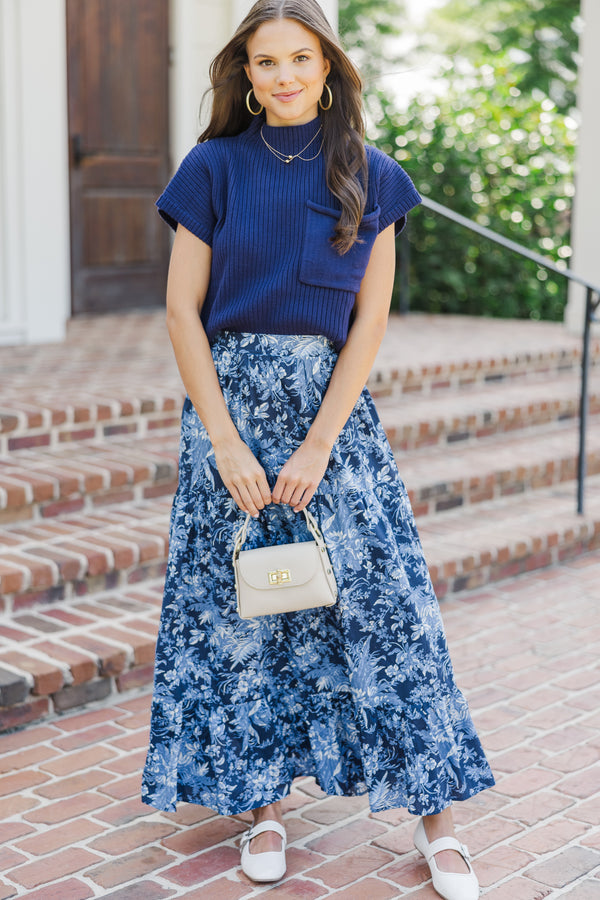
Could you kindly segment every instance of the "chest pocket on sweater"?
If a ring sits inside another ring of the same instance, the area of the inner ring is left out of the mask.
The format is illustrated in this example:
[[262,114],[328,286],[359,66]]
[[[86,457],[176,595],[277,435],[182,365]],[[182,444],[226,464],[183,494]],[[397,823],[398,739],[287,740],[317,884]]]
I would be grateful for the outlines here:
[[358,240],[346,254],[340,255],[330,242],[341,212],[309,201],[307,203],[307,215],[299,277],[301,282],[309,285],[356,293],[360,287],[378,231],[380,207],[363,217],[358,233]]

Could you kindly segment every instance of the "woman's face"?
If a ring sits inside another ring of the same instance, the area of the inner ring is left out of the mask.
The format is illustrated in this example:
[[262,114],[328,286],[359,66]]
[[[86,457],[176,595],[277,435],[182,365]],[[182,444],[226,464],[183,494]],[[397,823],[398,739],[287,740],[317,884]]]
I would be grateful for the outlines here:
[[277,126],[306,124],[318,115],[318,102],[323,92],[323,86],[330,69],[330,62],[324,58],[318,37],[295,20],[281,19],[263,23],[247,42],[248,63],[244,66],[246,73],[253,86],[256,102],[265,107],[267,124]]

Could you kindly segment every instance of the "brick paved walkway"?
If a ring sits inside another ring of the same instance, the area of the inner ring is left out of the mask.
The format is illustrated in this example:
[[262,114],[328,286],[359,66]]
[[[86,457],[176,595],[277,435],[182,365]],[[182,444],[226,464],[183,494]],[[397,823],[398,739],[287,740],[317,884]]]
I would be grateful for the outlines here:
[[[176,814],[162,814],[142,805],[138,798],[147,732],[149,693],[145,688],[0,738],[0,793],[4,820],[0,828],[0,899],[25,896],[33,900],[81,900],[98,896],[118,900],[150,900],[184,896],[190,900],[234,900],[267,894],[275,900],[334,896],[340,900],[381,900],[404,897],[434,900],[427,869],[410,844],[413,822],[403,810],[370,816],[364,798],[325,798],[310,778],[298,780],[287,803],[286,822],[290,840],[288,878],[273,888],[257,888],[248,883],[239,868],[238,839],[248,817],[222,818],[203,808],[181,804]],[[563,897],[579,900],[600,899],[600,690],[597,667],[600,643],[600,557],[592,553],[576,561],[443,602],[442,608],[455,666],[498,780],[496,788],[454,808],[461,839],[470,846],[485,896],[493,900],[534,900]]]

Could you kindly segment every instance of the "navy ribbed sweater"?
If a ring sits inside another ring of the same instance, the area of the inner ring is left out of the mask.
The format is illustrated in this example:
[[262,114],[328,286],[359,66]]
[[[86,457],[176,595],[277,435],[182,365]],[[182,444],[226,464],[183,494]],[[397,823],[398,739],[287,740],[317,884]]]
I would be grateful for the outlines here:
[[[287,165],[274,156],[264,144],[260,129],[269,144],[287,155],[299,152],[317,132],[320,118],[301,126],[269,127],[260,116],[239,136],[215,139],[196,145],[186,157],[157,202],[160,214],[174,228],[180,223],[212,248],[211,278],[200,316],[210,341],[220,329],[243,332],[326,335],[339,349],[346,340],[350,315],[377,234],[395,221],[401,229],[406,213],[421,201],[408,175],[394,161],[375,148],[367,147],[369,174],[367,205],[356,245],[341,257],[329,242],[340,213],[340,204],[327,187],[323,154],[310,162],[297,159]],[[303,155],[313,156],[320,147],[320,134]]]

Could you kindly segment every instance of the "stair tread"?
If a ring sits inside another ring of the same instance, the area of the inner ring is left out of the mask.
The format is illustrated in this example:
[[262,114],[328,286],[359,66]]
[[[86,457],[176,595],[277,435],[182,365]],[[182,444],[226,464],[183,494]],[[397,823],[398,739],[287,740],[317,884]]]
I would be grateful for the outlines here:
[[[39,446],[50,447],[81,440],[111,439],[129,431],[141,431],[143,425],[152,430],[176,424],[185,394],[177,374],[172,374],[170,385],[161,380],[161,390],[153,390],[146,379],[136,392],[134,383],[127,395],[112,389],[110,383],[104,383],[96,394],[72,387],[68,389],[69,403],[56,403],[56,387],[46,394],[38,387],[29,399],[20,392],[11,398],[10,389],[3,386],[3,395],[0,407],[0,433],[5,443],[5,456],[12,451]],[[400,418],[419,421],[429,417],[460,416],[472,411],[500,410],[510,404],[522,407],[525,403],[554,402],[575,402],[579,395],[579,373],[575,370],[543,377],[538,374],[520,376],[509,381],[489,381],[460,389],[451,395],[446,391],[414,391],[419,379],[412,380],[410,392],[387,395],[378,388],[390,377],[390,373],[377,369],[368,381],[384,419],[394,421]],[[598,391],[599,373],[595,368],[590,376],[590,391]],[[473,361],[473,369],[477,370],[477,361]]]
[[177,452],[179,431],[178,427],[173,427],[164,432],[149,436],[131,435],[128,439],[120,438],[106,442],[94,440],[76,442],[48,448],[27,448],[13,453],[9,456],[0,457],[0,476],[15,469],[31,470],[34,466],[38,469],[71,467],[73,461],[80,461],[90,467],[100,467],[105,463],[129,465],[133,463],[146,465],[159,464],[165,459],[171,459]]
[[[119,506],[90,515],[75,516],[26,525],[0,529],[0,540],[7,548],[0,565],[0,582],[6,594],[61,584],[65,565],[70,562],[69,574],[71,579],[112,570],[128,570],[141,562],[156,561],[166,558],[171,500],[163,499]],[[553,486],[525,496],[507,497],[493,502],[419,518],[418,524],[430,566],[436,566],[450,558],[467,559],[483,549],[494,552],[499,548],[514,546],[533,537],[591,528],[600,518],[600,476],[589,476],[586,487],[587,514],[583,517],[576,516],[573,484]],[[18,587],[9,588],[16,576],[19,580]]]
[[550,567],[561,561],[597,549],[600,544],[600,476],[596,475],[587,478],[584,515],[577,515],[574,484],[559,485],[540,490],[526,496],[508,497],[477,505],[418,518],[419,533],[432,580],[440,600],[447,594],[473,589],[520,574]]
[[114,440],[109,442],[91,441],[83,441],[57,447],[21,450],[0,458],[0,479],[12,477],[18,472],[25,476],[43,475],[46,471],[55,472],[59,478],[73,477],[73,466],[81,465],[82,469],[81,476],[98,469],[107,468],[120,468],[131,477],[136,468],[151,470],[177,459],[179,428],[172,428],[165,434],[146,436],[133,435],[129,440]]
[[[397,462],[402,478],[410,490],[446,482],[497,475],[528,467],[541,468],[555,462],[577,458],[579,434],[577,423],[570,421],[554,422],[524,435],[520,432],[510,432],[495,436],[492,444],[480,441],[476,443],[402,451],[397,454]],[[600,452],[600,428],[590,427],[586,441],[587,455]]]
[[[488,441],[502,433],[526,430],[531,433],[535,428],[566,419],[576,419],[579,414],[579,383],[576,377],[570,374],[556,379],[539,379],[524,383],[514,382],[478,387],[459,392],[450,392],[443,396],[437,394],[383,398],[377,400],[377,406],[382,424],[394,449],[406,450],[460,442],[471,442],[484,438]],[[600,381],[597,373],[589,383],[588,410],[590,415],[600,412]]]
[[[137,435],[107,443],[91,441],[51,449],[17,451],[8,458],[0,459],[0,509],[14,509],[40,502],[43,517],[60,514],[60,506],[53,512],[46,512],[51,502],[96,492],[116,490],[141,483],[164,481],[171,490],[177,475],[179,431],[174,427],[167,433],[141,438]],[[490,477],[500,480],[503,475],[530,467],[539,469],[575,459],[578,451],[578,428],[573,422],[554,422],[524,436],[518,431],[494,437],[493,447],[483,442],[455,446],[449,451],[446,446],[398,452],[397,457],[402,476],[410,491],[432,491],[436,485]],[[600,429],[589,428],[586,448],[588,456],[600,452]]]
[[4,538],[10,535],[21,544],[26,545],[39,538],[55,541],[59,541],[67,537],[82,535],[105,528],[124,528],[133,523],[143,524],[152,521],[154,517],[162,515],[164,511],[170,509],[171,499],[160,498],[136,503],[117,504],[88,513],[61,516],[55,519],[43,520],[23,524],[19,523],[0,528],[0,535]]
[[128,439],[115,439],[109,442],[83,441],[50,448],[20,450],[0,459],[0,511],[22,511],[29,508],[28,516],[55,517],[70,507],[89,507],[123,497],[123,491],[129,491],[131,500],[141,499],[151,493],[173,494],[178,468],[179,427],[175,426],[164,432],[145,436],[133,435]]
[[58,586],[112,573],[134,571],[140,566],[162,563],[166,558],[168,543],[168,525],[172,499],[168,497],[134,503],[115,505],[86,514],[67,516],[0,528],[0,546],[4,547],[0,563],[0,594],[25,594],[22,603],[27,606],[26,593],[34,591],[42,593]]
[[461,550],[504,544],[508,546],[537,534],[545,534],[589,524],[600,519],[600,476],[596,475],[586,478],[585,516],[579,516],[576,511],[576,497],[573,483],[563,484],[540,490],[525,496],[509,496],[475,506],[453,510],[419,518],[418,527],[424,543],[432,543],[428,556],[433,559],[439,557],[441,545]]
[[[3,348],[3,373],[0,431],[6,451],[18,436],[34,435],[40,440],[48,429],[54,429],[54,439],[71,440],[95,428],[101,437],[103,427],[109,430],[122,427],[140,417],[153,421],[168,413],[179,412],[183,391],[161,313],[128,315],[95,319],[92,327],[87,322],[70,322],[67,342],[57,345]],[[392,315],[369,382],[375,392],[388,390],[393,382],[413,391],[422,382],[430,386],[441,383],[454,372],[485,380],[513,370],[572,368],[580,356],[581,338],[567,334],[559,323],[537,322],[515,322],[458,316],[432,316],[413,314],[406,317]],[[600,340],[594,339],[591,350],[592,359],[600,358]]]
[[[83,705],[91,699],[104,696],[114,678],[120,690],[151,683],[156,639],[162,599],[162,579],[154,579],[142,585],[95,595],[92,602],[86,597],[21,611],[9,619],[0,616],[0,689],[7,695],[1,706],[18,708],[24,702],[37,696],[52,695],[54,709],[63,710]],[[5,711],[10,728],[10,714]]]
[[[75,384],[53,385],[50,389],[33,385],[26,389],[11,385],[3,385],[0,426],[0,431],[46,427],[50,425],[71,424],[83,428],[90,423],[115,418],[123,418],[134,415],[170,411],[178,407],[185,395],[179,376],[174,372],[163,378],[154,371],[154,378],[140,378],[140,384],[128,384],[128,390],[124,392],[121,378],[118,384],[113,384],[110,379],[103,379],[100,386],[87,388]],[[7,422],[2,420],[17,416],[18,422]],[[66,394],[69,398],[68,402],[56,399]]]
[[[406,316],[391,314],[377,362],[382,368],[411,369],[417,371],[425,368],[470,367],[474,363],[484,366],[491,361],[497,363],[517,359],[531,359],[542,356],[548,359],[579,352],[581,348],[581,336],[567,333],[562,323],[501,320],[457,315],[412,313]],[[593,353],[599,350],[598,341],[594,341]]]
[[[488,412],[500,413],[505,410],[526,409],[533,404],[546,404],[550,406],[568,402],[578,402],[580,383],[578,375],[574,373],[565,373],[559,377],[545,377],[519,381],[492,383],[469,388],[455,394],[404,394],[398,397],[377,398],[376,403],[382,422],[387,423],[447,420],[455,417],[480,416]],[[600,372],[594,372],[589,382],[589,391],[591,396],[600,392]]]
[[[86,384],[89,388],[97,385],[100,371],[102,383],[121,387],[134,371],[137,384],[162,384],[165,377],[176,377],[176,368],[164,321],[164,311],[141,313],[136,312],[95,317],[93,321],[70,320],[66,342],[55,344],[7,347],[2,349],[5,387],[22,391],[31,387],[34,392],[51,378],[53,386]],[[414,313],[404,316],[392,312],[375,367],[382,370],[400,369],[417,371],[426,368],[471,366],[476,360],[480,366],[491,360],[498,362],[519,358],[531,359],[541,355],[550,358],[578,352],[581,348],[581,336],[569,334],[561,323],[541,321],[490,319],[482,317]],[[592,352],[600,351],[600,341],[592,340]]]

